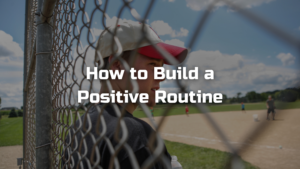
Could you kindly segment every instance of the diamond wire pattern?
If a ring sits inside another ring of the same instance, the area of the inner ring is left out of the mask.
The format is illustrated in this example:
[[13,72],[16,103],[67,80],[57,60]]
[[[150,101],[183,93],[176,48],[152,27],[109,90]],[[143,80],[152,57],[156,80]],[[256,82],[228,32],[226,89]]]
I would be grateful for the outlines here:
[[35,143],[36,143],[35,136],[35,129],[36,131],[35,124],[35,105],[36,107],[35,100],[36,87],[35,84],[35,73],[34,73],[31,75],[33,80],[30,83],[28,91],[29,94],[27,96],[26,119],[25,121],[26,125],[25,130],[26,128],[25,135],[25,142],[24,144],[26,148],[25,151],[25,153],[26,151],[24,160],[25,162],[25,167],[30,169],[32,168],[36,168],[35,165],[36,158]]
[[[98,135],[94,135],[90,132],[92,126],[88,112],[91,107],[86,107],[82,104],[76,104],[76,94],[78,90],[89,90],[89,92],[99,92],[100,80],[87,80],[85,69],[88,66],[103,67],[103,61],[100,56],[100,64],[93,62],[94,52],[96,48],[96,36],[92,26],[93,18],[100,13],[102,20],[102,25],[107,31],[107,28],[104,23],[108,1],[94,0],[94,9],[91,11],[86,11],[87,0],[59,0],[56,5],[53,17],[53,50],[52,63],[53,67],[52,72],[52,102],[53,106],[52,117],[52,168],[61,168],[62,160],[66,162],[62,168],[80,168],[80,161],[85,161],[89,166],[89,168],[99,168],[100,158],[101,155],[96,147],[99,141],[104,140],[110,146],[110,150],[113,155],[113,163],[115,168],[119,168],[119,163],[116,157],[120,149],[124,148],[128,153],[134,168],[139,168],[134,154],[132,150],[125,140],[128,137],[125,124],[123,120],[123,114],[124,110],[120,110],[115,104],[112,104],[119,118],[119,127],[116,132],[124,132],[116,147],[111,147],[112,144],[105,135],[105,130],[98,132]],[[33,73],[31,81],[27,98],[27,109],[28,115],[26,121],[26,160],[30,163],[29,168],[35,168],[35,78]],[[248,149],[246,144],[239,147],[234,147],[229,142],[225,133],[222,132],[221,128],[210,115],[207,107],[203,104],[195,104],[199,111],[203,113],[211,126],[231,152],[232,156],[224,166],[229,167],[235,162],[239,160],[238,154]],[[289,43],[290,45],[299,47],[299,40],[291,38],[287,33],[281,31],[272,25],[268,27],[269,23],[249,12],[233,4],[229,1],[223,1],[232,8],[263,28]],[[150,139],[150,143],[157,141],[156,146],[150,144],[152,155],[140,168],[149,168],[156,160],[160,160],[165,165],[168,161],[164,158],[160,158],[163,152],[163,141],[159,133],[162,125],[165,119],[164,116],[157,124],[151,121],[157,133],[152,135]],[[199,20],[192,38],[188,44],[189,51],[193,48],[195,40],[200,37],[201,31],[209,17],[211,12],[218,1],[214,1],[206,10]],[[36,29],[34,22],[34,14],[37,6],[36,1],[31,1],[30,4],[31,13],[27,20],[30,24],[27,34],[28,40],[28,48],[31,49],[35,39]],[[122,17],[122,12],[127,8],[138,21],[142,23],[146,20],[155,0],[150,1],[144,16],[142,17],[131,7],[130,2],[123,0],[123,5],[119,12],[118,18]],[[86,153],[82,153],[81,149],[87,145],[85,138],[88,136],[92,137],[94,147],[91,159],[86,158]],[[267,127],[267,123],[262,123],[250,132],[245,140],[249,139],[254,140],[263,129]],[[153,45],[170,63],[178,63],[169,54]],[[115,59],[119,60],[125,68],[126,72],[129,72],[129,65],[120,57],[121,53],[115,53]],[[71,137],[69,133],[81,133],[81,142],[77,142],[75,136],[67,143],[64,138]],[[105,129],[105,123],[101,113],[101,109],[97,106],[96,108],[100,115],[98,121],[97,126],[101,126]],[[138,103],[148,118],[151,118],[150,112],[146,104]],[[80,156],[78,166],[72,165],[74,159],[70,158],[74,153]],[[182,92],[188,92],[186,86],[178,80],[176,82]],[[173,106],[171,103],[162,114],[167,116]],[[138,91],[137,83],[133,80],[130,81],[134,88],[133,93]],[[28,50],[27,56],[28,64],[30,62],[31,50]],[[145,34],[140,41],[145,40],[149,41]],[[69,159],[64,159],[65,153],[69,153]],[[76,120],[80,121],[79,125],[74,125]],[[87,45],[83,46],[83,41],[87,41]],[[107,85],[111,88],[110,82],[106,81]],[[84,121],[79,117],[84,114]],[[135,58],[131,57],[130,64]],[[109,32],[114,35],[116,32]],[[117,47],[121,50],[121,45]],[[83,112],[80,108],[84,108]]]
[[26,56],[27,60],[27,73],[29,70],[30,63],[32,59],[32,54],[33,50],[32,50],[34,43],[36,34],[36,30],[35,15],[37,8],[37,1],[35,0],[29,0],[29,7],[27,19],[28,24],[27,41],[27,52]]
[[[35,65],[33,68],[32,74],[27,74],[27,79],[29,79],[29,83],[27,93],[26,101],[26,105],[25,128],[25,135],[24,142],[23,144],[25,153],[24,162],[24,168],[28,169],[32,169],[36,168],[35,165],[36,161],[35,140],[35,106],[35,94],[36,88],[35,84],[36,80],[35,75]],[[26,34],[27,38],[27,52],[25,57],[27,61],[27,72],[29,72],[31,60],[34,59],[35,55],[33,48],[34,43],[36,34],[36,30],[35,15],[37,7],[37,1],[35,0],[28,0],[28,6],[27,21],[26,19],[27,25],[27,30]]]

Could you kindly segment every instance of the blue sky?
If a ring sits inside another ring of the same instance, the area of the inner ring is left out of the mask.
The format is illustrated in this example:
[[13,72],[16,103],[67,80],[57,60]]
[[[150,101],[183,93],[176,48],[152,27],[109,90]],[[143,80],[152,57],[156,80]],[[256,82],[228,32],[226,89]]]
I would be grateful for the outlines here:
[[[218,4],[218,6],[213,12],[196,42],[186,62],[186,66],[190,68],[197,66],[203,71],[209,68],[215,70],[216,75],[215,80],[209,82],[202,79],[198,81],[192,81],[189,86],[191,90],[201,90],[209,92],[222,92],[229,96],[233,96],[240,91],[244,94],[248,91],[254,90],[259,92],[284,88],[299,84],[299,68],[300,58],[295,48],[290,46],[252,22],[222,4]],[[23,65],[24,35],[25,13],[25,2],[21,0],[13,0],[11,1],[0,1],[0,96],[2,99],[2,107],[9,106],[22,106]],[[148,18],[147,23],[157,32],[161,39],[167,43],[186,47],[189,41],[193,36],[193,32],[198,21],[207,5],[212,0],[157,0]],[[300,1],[296,0],[257,0],[253,1],[245,0],[233,0],[244,8],[252,12],[284,30],[294,37],[300,39],[300,9],[299,11]],[[108,6],[107,13],[110,18],[105,20],[106,24],[112,23],[117,16],[122,4],[122,0],[114,0],[109,2]],[[96,12],[92,20],[92,25],[94,34],[98,35],[104,27],[101,24],[102,13]],[[149,0],[139,0],[131,3],[131,5],[142,17],[149,4]],[[176,91],[176,85],[171,81],[166,81],[162,83],[161,88],[168,91]],[[125,9],[121,16],[121,20],[135,20],[128,9]],[[86,3],[86,10],[90,17],[94,1],[91,0]],[[86,38],[82,38],[83,46],[87,45]],[[79,5],[76,4],[77,10]],[[78,21],[79,26],[82,24]]]

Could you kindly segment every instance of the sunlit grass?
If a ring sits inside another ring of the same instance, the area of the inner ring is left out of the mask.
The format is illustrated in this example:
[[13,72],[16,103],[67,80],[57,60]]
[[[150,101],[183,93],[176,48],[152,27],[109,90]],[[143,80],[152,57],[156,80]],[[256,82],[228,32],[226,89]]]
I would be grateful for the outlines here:
[[[229,157],[230,157],[230,153],[224,152],[218,150],[207,148],[194,146],[175,142],[167,141],[165,141],[165,144],[170,155],[176,155],[180,164],[182,165],[184,169],[219,169],[224,168]],[[245,164],[245,169],[258,169],[258,167],[256,167],[247,162],[243,161],[244,166]]]
[[2,115],[2,119],[0,121],[0,146],[23,145],[23,118],[21,117],[8,118],[8,115]]

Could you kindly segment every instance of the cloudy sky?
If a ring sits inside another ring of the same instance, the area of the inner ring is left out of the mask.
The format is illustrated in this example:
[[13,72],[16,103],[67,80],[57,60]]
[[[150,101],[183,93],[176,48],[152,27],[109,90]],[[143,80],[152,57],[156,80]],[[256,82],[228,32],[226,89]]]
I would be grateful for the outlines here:
[[[241,16],[238,12],[229,8],[222,3],[218,3],[201,33],[198,37],[185,63],[188,68],[192,69],[197,66],[200,70],[200,76],[206,68],[215,70],[215,79],[211,81],[204,80],[202,75],[198,81],[190,81],[189,90],[201,90],[204,92],[221,92],[226,94],[231,97],[238,92],[244,93],[254,90],[258,92],[269,91],[277,89],[282,89],[299,84],[299,66],[300,60],[298,51],[293,47],[280,40],[257,25]],[[2,99],[2,107],[11,106],[22,107],[23,73],[23,65],[25,10],[25,2],[22,0],[15,0],[11,1],[0,1],[0,96]],[[205,9],[212,0],[157,0],[154,4],[149,16],[147,22],[157,33],[164,42],[180,46],[186,47],[194,35],[195,28]],[[239,4],[244,8],[260,16],[269,22],[279,27],[287,32],[294,37],[300,39],[300,22],[299,18],[300,14],[300,1],[296,0],[231,0]],[[115,22],[122,4],[122,0],[113,0],[108,3],[107,14],[108,18],[103,22],[108,26]],[[92,20],[92,31],[96,37],[100,34],[103,29],[102,20],[102,13],[96,12]],[[137,13],[143,16],[149,4],[149,0],[139,0],[131,3],[131,6],[135,9]],[[166,81],[162,83],[161,88],[168,91],[177,91],[175,81]],[[126,21],[130,22],[135,20],[130,11],[126,8],[121,15],[121,21]],[[87,14],[91,16],[94,1],[88,1],[86,5]],[[82,38],[83,50],[87,47],[87,39]],[[94,51],[89,51],[93,56]]]

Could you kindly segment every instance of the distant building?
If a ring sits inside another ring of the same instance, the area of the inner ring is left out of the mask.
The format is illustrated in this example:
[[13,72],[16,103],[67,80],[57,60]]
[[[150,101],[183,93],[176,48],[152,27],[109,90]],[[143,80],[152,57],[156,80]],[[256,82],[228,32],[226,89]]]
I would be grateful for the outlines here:
[[11,109],[19,110],[19,108],[15,107],[4,107],[0,109],[1,110],[13,110]]

